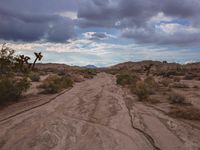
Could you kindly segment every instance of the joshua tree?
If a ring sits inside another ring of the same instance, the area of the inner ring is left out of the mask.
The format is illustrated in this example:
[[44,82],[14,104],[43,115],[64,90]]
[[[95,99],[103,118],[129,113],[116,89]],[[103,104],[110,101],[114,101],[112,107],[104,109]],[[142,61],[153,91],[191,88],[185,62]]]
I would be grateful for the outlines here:
[[13,66],[14,56],[15,51],[12,49],[6,46],[6,44],[5,42],[2,46],[1,50],[0,51],[0,73],[5,73],[10,71]]
[[29,66],[28,60],[30,60],[30,57],[23,55],[18,55],[20,56],[16,57],[16,60],[19,65],[18,67],[19,67],[21,71],[23,71],[24,65],[24,63],[28,65]]
[[151,68],[152,68],[153,64],[149,64],[147,67],[145,64],[144,69],[145,72],[146,70],[146,75],[149,76]]
[[34,61],[32,67],[32,71],[34,69],[36,61],[39,60],[40,62],[43,56],[40,51],[39,53],[34,52],[34,53],[36,57]]

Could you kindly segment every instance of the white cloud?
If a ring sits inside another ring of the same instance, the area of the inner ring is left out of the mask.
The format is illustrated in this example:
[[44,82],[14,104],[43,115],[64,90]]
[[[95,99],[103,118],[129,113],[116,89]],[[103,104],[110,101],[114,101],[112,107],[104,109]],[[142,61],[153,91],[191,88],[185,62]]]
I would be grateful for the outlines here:
[[72,11],[64,11],[66,12],[62,12],[57,15],[59,15],[63,17],[66,17],[74,20],[78,18],[77,13],[78,12]]
[[197,34],[195,33],[200,33],[200,29],[198,28],[193,27],[191,26],[183,25],[176,23],[161,23],[160,25],[156,25],[156,30],[158,30],[167,34],[174,35],[172,34],[181,33],[186,33],[190,34],[194,33]]
[[196,52],[192,52],[192,51],[188,49],[176,50],[172,50],[168,48],[155,47],[150,45],[130,44],[114,44],[110,43],[93,41],[86,39],[78,39],[76,40],[72,40],[67,43],[56,43],[58,44],[52,43],[26,43],[22,44],[18,43],[11,43],[7,45],[17,50],[18,53],[24,53],[30,55],[32,55],[34,51],[41,51],[44,55],[43,62],[50,62],[63,63],[83,66],[84,65],[93,64],[99,66],[108,66],[119,63],[127,61],[136,61],[148,59],[155,60],[163,60],[172,61],[177,60],[175,61],[181,62],[188,61],[200,58],[200,53]]

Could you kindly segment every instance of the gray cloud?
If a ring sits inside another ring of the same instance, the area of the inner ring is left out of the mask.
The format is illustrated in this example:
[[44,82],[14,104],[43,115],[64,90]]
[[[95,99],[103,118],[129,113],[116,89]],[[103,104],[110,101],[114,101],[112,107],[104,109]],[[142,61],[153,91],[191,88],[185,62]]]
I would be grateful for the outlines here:
[[93,40],[103,40],[113,37],[112,35],[108,34],[105,32],[85,32],[87,33],[83,33],[83,34],[86,39]]
[[75,33],[74,27],[75,25],[73,20],[66,17],[62,17],[58,14],[67,11],[74,11],[75,7],[73,2],[67,1],[60,1],[58,2],[53,0],[49,0],[48,2],[44,1],[34,0],[35,1],[27,0],[15,0],[11,1],[1,0],[0,5],[0,39],[17,41],[21,40],[22,41],[31,41],[44,40],[54,42],[64,42],[70,38],[74,37]]
[[[128,38],[134,39],[137,43],[147,43],[168,44],[172,44],[179,45],[183,43],[186,45],[189,44],[197,44],[200,42],[200,38],[198,29],[200,29],[200,19],[199,15],[200,11],[200,0],[162,0],[164,1],[156,0],[149,1],[147,0],[89,0],[79,0],[79,4],[78,15],[79,19],[78,20],[80,27],[106,27],[110,28],[113,27],[117,28],[122,31],[122,36]],[[151,19],[159,15],[159,14],[163,14],[158,22],[152,22]],[[159,31],[161,30],[167,31],[170,25],[174,31],[170,33],[163,32]],[[182,25],[181,26],[181,30],[175,26],[178,24]],[[171,18],[171,20],[165,20],[164,21],[165,17]],[[160,25],[165,24],[169,26],[158,26]],[[160,28],[154,28],[158,27]]]

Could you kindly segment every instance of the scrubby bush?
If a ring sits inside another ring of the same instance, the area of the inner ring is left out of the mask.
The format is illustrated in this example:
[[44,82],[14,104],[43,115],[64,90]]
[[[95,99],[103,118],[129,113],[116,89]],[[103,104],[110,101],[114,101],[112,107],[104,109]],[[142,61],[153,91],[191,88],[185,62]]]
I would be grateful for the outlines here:
[[174,82],[170,79],[168,78],[163,78],[160,82],[163,86],[168,87],[169,85],[170,84]]
[[179,77],[175,77],[173,78],[174,82],[180,82],[181,78]]
[[70,76],[65,76],[61,77],[54,75],[49,76],[46,80],[44,80],[42,85],[39,87],[44,89],[44,93],[53,93],[51,94],[59,92],[62,90],[73,86],[73,81]]
[[156,89],[157,90],[159,86],[158,84],[153,77],[147,77],[144,81],[145,84],[147,88],[149,93],[151,94],[155,93]]
[[62,69],[63,70],[59,70],[57,74],[60,76],[65,76],[66,75],[66,71]]
[[95,69],[89,68],[85,68],[87,69],[83,69],[81,72],[81,74],[85,77],[83,78],[91,79],[95,76],[97,75],[97,70]]
[[185,97],[182,95],[178,93],[174,92],[172,92],[171,94],[170,92],[169,99],[171,102],[171,103],[178,104],[184,104],[185,102]]
[[170,112],[168,114],[173,117],[186,119],[191,120],[200,120],[200,110],[196,108],[195,108],[192,106],[184,106],[186,107],[180,106],[182,107],[178,106],[180,107],[175,107],[171,108]]
[[189,86],[183,83],[174,83],[169,87],[178,88],[189,88]]
[[28,75],[28,76],[31,80],[31,81],[35,82],[39,82],[40,78],[40,74],[37,72],[30,72]]
[[122,85],[130,85],[134,86],[139,79],[140,78],[136,75],[132,74],[128,74],[124,73],[125,74],[120,74],[116,76],[117,80],[116,79],[117,84]]
[[149,96],[149,93],[148,88],[144,82],[142,81],[138,82],[137,83],[135,89],[133,86],[132,88],[132,92],[137,95],[140,101],[148,100]]
[[0,104],[2,104],[6,103],[10,101],[14,101],[18,99],[21,95],[23,91],[24,93],[30,86],[30,82],[25,78],[21,79],[17,79],[9,77],[2,77],[0,80]]
[[184,77],[185,80],[192,80],[196,78],[196,77],[200,77],[199,76],[198,74],[191,73],[187,73]]
[[198,89],[200,87],[198,85],[194,85],[193,88]]

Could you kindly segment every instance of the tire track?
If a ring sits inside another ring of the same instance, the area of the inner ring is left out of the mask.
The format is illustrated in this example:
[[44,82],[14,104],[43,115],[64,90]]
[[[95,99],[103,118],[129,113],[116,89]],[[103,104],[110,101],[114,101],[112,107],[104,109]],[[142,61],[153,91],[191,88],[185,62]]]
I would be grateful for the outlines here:
[[71,119],[73,119],[79,121],[83,121],[90,124],[99,126],[104,127],[106,128],[114,131],[125,136],[130,139],[133,143],[135,143],[134,139],[128,134],[122,131],[108,126],[103,124],[97,123],[96,122],[81,118],[77,117],[74,117],[66,115],[65,116]]
[[144,134],[144,136],[149,142],[155,150],[161,150],[161,147],[160,149],[157,145],[156,147],[155,141],[152,136],[147,133],[144,131],[134,126],[133,121],[133,115],[132,117],[130,106],[127,106],[126,102],[125,101],[125,105],[127,109],[130,120],[131,126],[134,130],[136,130],[142,134],[143,136]]
[[47,101],[38,105],[32,107],[24,110],[16,113],[7,117],[0,120],[0,124],[5,121],[9,120],[16,117],[17,116],[32,110],[38,108],[47,104],[51,102],[57,98],[58,97],[64,94],[71,89],[72,88],[65,90],[55,96],[56,97],[51,98]]

